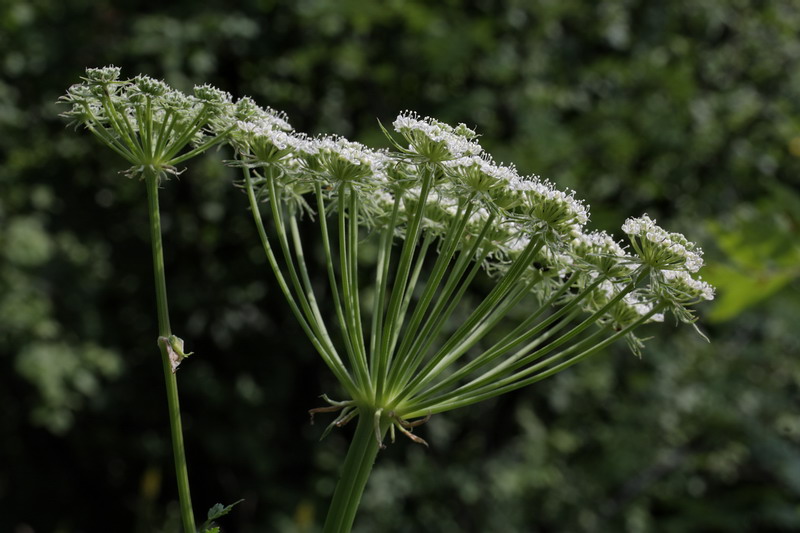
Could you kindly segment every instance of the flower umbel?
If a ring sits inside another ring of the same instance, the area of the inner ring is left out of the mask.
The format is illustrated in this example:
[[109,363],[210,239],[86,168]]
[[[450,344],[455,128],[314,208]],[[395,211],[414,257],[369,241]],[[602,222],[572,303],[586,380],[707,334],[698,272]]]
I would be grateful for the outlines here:
[[[69,88],[66,95],[61,97],[61,102],[71,105],[71,109],[61,114],[75,125],[87,128],[105,144],[133,166],[126,172],[130,176],[141,176],[145,168],[152,168],[162,179],[167,173],[178,174],[176,166],[222,141],[223,135],[208,135],[211,122],[232,111],[231,95],[207,85],[195,87],[194,96],[188,96],[171,88],[162,81],[141,75],[129,80],[121,80],[119,67],[110,66],[101,68],[88,68],[82,82]],[[187,146],[191,148],[185,153],[181,153]]]
[[[474,140],[476,134],[462,125],[455,127],[410,113],[402,113],[393,124],[408,145],[393,141],[396,153],[383,153],[333,136],[310,140],[292,131],[280,128],[281,134],[310,143],[314,148],[272,141],[280,157],[262,157],[252,143],[235,143],[251,199],[265,201],[277,232],[277,248],[261,232],[265,250],[287,298],[300,323],[353,402],[344,422],[357,415],[356,407],[369,407],[401,420],[421,417],[474,403],[538,381],[601,350],[614,341],[624,337],[639,351],[634,330],[643,324],[663,320],[664,310],[684,318],[686,307],[712,295],[711,288],[691,276],[702,263],[699,249],[680,235],[662,230],[648,217],[627,220],[622,229],[630,236],[635,255],[628,254],[609,234],[583,231],[589,219],[589,209],[574,196],[537,177],[520,177],[514,167],[496,164]],[[321,314],[304,256],[296,211],[285,199],[299,197],[314,209],[326,257],[328,282],[337,319],[333,324]],[[463,309],[463,297],[474,278],[488,274],[497,281],[485,300],[470,310]],[[535,310],[520,325],[499,339],[494,331],[509,313],[524,306]],[[365,239],[375,239],[378,252],[374,273],[364,276],[358,250]],[[371,302],[362,301],[360,277],[374,278]],[[331,327],[337,329],[341,342],[335,342]]]
[[[252,211],[267,258],[296,318],[350,399],[312,410],[310,413],[339,412],[324,434],[357,418],[357,430],[325,524],[325,533],[349,531],[371,466],[387,431],[393,438],[397,430],[416,443],[428,444],[411,431],[432,415],[485,400],[542,380],[575,364],[623,338],[637,355],[644,345],[634,332],[643,324],[662,321],[667,310],[686,323],[695,321],[688,307],[713,295],[712,288],[692,276],[702,264],[699,249],[680,235],[664,231],[648,218],[629,219],[623,228],[632,240],[633,256],[606,233],[583,231],[589,219],[589,209],[574,196],[535,176],[520,176],[513,166],[497,164],[475,141],[476,133],[462,125],[453,127],[433,119],[403,112],[392,124],[405,143],[389,137],[395,152],[376,151],[334,136],[311,140],[284,127],[271,126],[267,151],[253,141],[233,141]],[[308,222],[320,232],[329,290],[336,318],[334,322],[321,313],[301,238],[299,214],[314,211]],[[474,279],[488,275],[495,283],[483,301],[471,307],[463,299]],[[378,252],[373,269],[366,273],[359,251],[367,239]],[[500,326],[513,311],[527,309],[526,317],[510,329]],[[268,204],[264,212],[276,230],[274,239],[268,238],[258,201]],[[373,279],[369,299],[362,295],[364,279]],[[244,137],[256,135],[254,126],[238,126]]]

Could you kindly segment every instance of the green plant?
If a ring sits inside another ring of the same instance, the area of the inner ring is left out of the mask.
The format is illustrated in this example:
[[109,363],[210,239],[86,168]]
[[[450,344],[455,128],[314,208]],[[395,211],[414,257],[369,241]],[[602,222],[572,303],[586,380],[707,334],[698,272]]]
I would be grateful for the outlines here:
[[[194,97],[185,97],[147,76],[119,82],[119,69],[90,69],[83,84],[71,88],[65,100],[74,106],[66,115],[86,127],[134,166],[126,172],[147,182],[159,316],[159,340],[169,394],[174,446],[185,531],[194,531],[180,427],[174,371],[184,356],[183,341],[169,331],[157,199],[158,183],[180,163],[223,140],[233,145],[236,157],[230,164],[241,169],[242,182],[267,259],[293,314],[349,398],[338,402],[323,396],[328,405],[310,411],[339,413],[326,432],[357,418],[357,426],[325,524],[325,532],[350,531],[366,482],[386,435],[399,432],[418,444],[428,444],[413,431],[430,416],[492,398],[550,377],[624,338],[637,355],[643,343],[633,332],[644,323],[661,321],[667,311],[683,322],[694,323],[690,305],[713,298],[713,288],[694,275],[702,265],[702,251],[679,234],[666,232],[647,216],[628,219],[623,226],[634,253],[628,253],[607,233],[583,231],[589,217],[588,208],[574,196],[535,176],[522,178],[513,166],[498,165],[478,144],[476,133],[462,124],[455,127],[410,113],[400,114],[393,124],[402,141],[385,131],[395,150],[373,150],[340,137],[311,137],[294,132],[285,115],[243,98],[234,104],[227,94],[207,86],[196,88]],[[323,315],[306,261],[301,226],[313,219],[321,236],[336,327]],[[478,305],[468,306],[463,296],[478,279],[492,287]],[[368,245],[377,251],[371,283],[364,283],[362,250]],[[509,328],[508,316],[527,309],[525,318]],[[275,236],[269,237],[264,218],[271,222]],[[194,148],[177,155],[189,142]]]
[[146,76],[138,76],[131,80],[120,80],[120,68],[111,67],[87,69],[83,82],[72,86],[61,100],[72,108],[61,115],[77,126],[82,126],[89,130],[103,143],[132,165],[125,173],[129,177],[143,180],[146,187],[153,259],[158,329],[157,343],[161,353],[167,395],[172,443],[184,531],[196,532],[192,507],[183,439],[177,383],[175,374],[181,362],[188,354],[183,351],[184,341],[171,332],[168,306],[158,196],[159,187],[169,175],[179,175],[177,166],[221,141],[221,137],[205,135],[206,129],[230,100],[229,94],[207,86],[196,86],[193,96],[187,96],[170,88],[164,83]]
[[[283,113],[255,108],[245,99],[237,107],[238,122],[225,125],[238,157],[232,164],[241,168],[251,210],[269,263],[296,318],[350,399],[339,402],[323,396],[328,405],[310,412],[339,412],[325,432],[358,418],[356,431],[324,526],[328,533],[349,531],[378,450],[383,447],[384,434],[400,432],[415,442],[428,445],[412,431],[432,415],[476,403],[539,381],[573,365],[624,337],[637,355],[643,343],[633,332],[646,322],[661,321],[666,310],[682,321],[694,323],[690,305],[713,298],[713,288],[693,275],[702,266],[702,251],[679,234],[666,232],[647,216],[627,220],[623,226],[635,254],[629,254],[610,236],[601,232],[584,233],[589,211],[579,200],[537,177],[520,177],[513,166],[498,165],[477,143],[475,133],[462,124],[454,127],[409,113],[399,115],[393,126],[404,142],[392,141],[395,151],[375,151],[337,136],[312,138],[293,132]],[[306,260],[300,228],[303,219],[315,219],[323,244],[329,287],[338,326],[338,339],[320,308]],[[468,311],[462,308],[463,295],[478,276],[487,276],[496,282],[484,300]],[[377,260],[366,284],[359,251],[367,242],[377,247]],[[504,329],[506,315],[521,308],[533,311],[512,329]],[[259,206],[263,203],[276,235],[270,240]]]

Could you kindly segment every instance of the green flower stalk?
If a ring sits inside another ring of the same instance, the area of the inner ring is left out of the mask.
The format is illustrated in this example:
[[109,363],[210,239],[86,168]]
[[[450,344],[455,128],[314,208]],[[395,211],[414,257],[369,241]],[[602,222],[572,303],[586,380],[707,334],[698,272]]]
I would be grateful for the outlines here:
[[155,282],[158,325],[158,345],[161,352],[168,402],[171,432],[183,527],[186,533],[195,533],[196,529],[191,501],[182,432],[177,384],[175,373],[186,354],[183,350],[184,341],[171,333],[169,317],[158,199],[159,185],[170,175],[179,175],[177,166],[221,141],[222,137],[210,133],[209,126],[230,111],[230,98],[228,94],[208,86],[195,87],[193,96],[187,96],[168,87],[164,82],[145,76],[138,76],[130,80],[120,80],[120,68],[110,67],[87,69],[82,83],[71,86],[61,101],[72,106],[62,116],[71,120],[73,125],[87,128],[104,144],[125,159],[132,166],[124,173],[131,178],[138,177],[146,183]]
[[[540,381],[604,350],[615,341],[625,339],[637,355],[643,344],[634,333],[644,323],[663,321],[665,312],[672,312],[681,322],[695,322],[689,306],[713,298],[713,288],[693,275],[702,264],[702,251],[682,236],[664,231],[646,216],[629,219],[623,227],[634,253],[629,253],[607,233],[584,231],[590,212],[580,200],[535,176],[521,177],[513,166],[497,164],[479,145],[474,132],[462,124],[456,127],[405,112],[394,121],[393,151],[374,150],[339,137],[311,138],[293,131],[285,115],[270,109],[259,109],[248,102],[248,112],[220,125],[238,155],[232,164],[241,168],[244,186],[267,259],[294,315],[347,397],[311,411],[339,413],[326,432],[357,418],[357,427],[325,524],[325,533],[349,532],[371,468],[388,432],[393,441],[397,432],[427,446],[413,431],[431,415],[470,405]],[[335,320],[322,314],[299,229],[303,218],[312,219],[320,232],[327,269],[327,295],[335,311]],[[477,276],[489,276],[495,283],[483,301],[469,309],[463,297]],[[369,239],[378,247],[375,268],[365,271],[358,252]],[[510,312],[523,308],[528,315],[509,331],[505,325]],[[265,225],[274,227],[274,237],[269,237]]]

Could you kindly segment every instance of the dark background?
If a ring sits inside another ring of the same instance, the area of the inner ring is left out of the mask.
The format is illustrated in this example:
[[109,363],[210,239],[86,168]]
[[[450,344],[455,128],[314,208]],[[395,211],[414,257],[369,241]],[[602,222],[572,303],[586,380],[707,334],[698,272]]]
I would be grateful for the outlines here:
[[[287,112],[300,131],[336,133],[375,146],[385,146],[376,121],[390,122],[404,108],[477,127],[483,145],[497,158],[576,190],[592,207],[592,226],[616,232],[626,217],[646,213],[704,245],[709,265],[703,276],[720,288],[717,299],[699,310],[710,345],[686,327],[657,327],[641,361],[621,346],[536,386],[478,406],[434,417],[421,431],[431,450],[401,440],[380,455],[355,526],[360,532],[800,531],[800,306],[799,165],[800,147],[800,5],[791,0],[619,1],[542,0],[528,1],[325,0],[217,2],[3,0],[0,4],[0,531],[16,533],[174,532],[179,526],[163,381],[158,357],[144,186],[119,174],[126,166],[85,132],[66,129],[55,100],[90,66],[117,64],[126,76],[147,73],[184,90],[205,82]],[[225,149],[191,161],[188,170],[161,193],[172,326],[196,352],[179,373],[191,485],[198,515],[215,503],[246,499],[222,524],[227,532],[311,532],[323,519],[351,426],[317,443],[322,426],[309,426],[306,412],[323,392],[341,393],[293,320],[267,269],[241,192],[233,186]]]

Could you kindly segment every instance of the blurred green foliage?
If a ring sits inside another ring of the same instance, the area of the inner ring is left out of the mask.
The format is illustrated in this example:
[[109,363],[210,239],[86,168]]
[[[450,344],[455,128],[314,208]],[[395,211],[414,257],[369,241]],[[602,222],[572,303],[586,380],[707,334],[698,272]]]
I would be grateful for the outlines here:
[[[627,216],[647,211],[662,223],[702,242],[711,264],[706,277],[721,288],[717,302],[700,311],[711,345],[685,330],[655,333],[641,362],[619,347],[558,377],[484,405],[435,418],[423,430],[431,451],[402,442],[381,453],[357,526],[360,531],[795,531],[800,529],[800,336],[798,171],[800,167],[800,6],[792,0],[624,1],[535,0],[461,1],[388,0],[380,3],[340,0],[172,2],[8,0],[0,3],[0,466],[0,531],[73,533],[114,531],[171,532],[178,528],[167,421],[157,350],[143,185],[117,174],[125,166],[86,134],[65,129],[54,102],[86,67],[117,63],[126,74],[149,73],[185,90],[205,81],[287,112],[300,131],[338,133],[375,145],[383,144],[376,118],[386,123],[407,107],[449,121],[475,125],[494,156],[571,188],[592,205],[594,225],[614,231]],[[322,392],[338,393],[288,312],[266,269],[240,193],[217,151],[195,162],[162,193],[168,282],[175,329],[197,353],[179,371],[190,471],[196,508],[246,498],[222,523],[228,532],[311,531],[324,512],[351,427],[316,443],[322,428],[308,426],[305,412]]]
[[737,316],[745,309],[769,298],[781,290],[791,290],[790,284],[800,276],[800,238],[797,233],[800,228],[800,194],[785,186],[773,184],[768,195],[755,202],[742,204],[726,216],[733,222],[726,228],[714,219],[708,224],[720,250],[724,253],[725,261],[714,264],[705,272],[709,281],[718,287],[721,293],[719,300],[708,317],[714,320],[727,320]]

